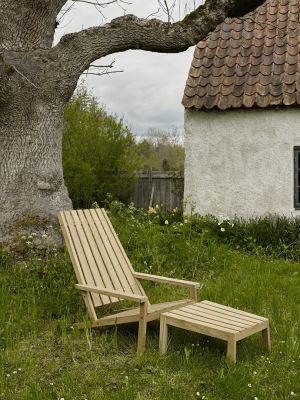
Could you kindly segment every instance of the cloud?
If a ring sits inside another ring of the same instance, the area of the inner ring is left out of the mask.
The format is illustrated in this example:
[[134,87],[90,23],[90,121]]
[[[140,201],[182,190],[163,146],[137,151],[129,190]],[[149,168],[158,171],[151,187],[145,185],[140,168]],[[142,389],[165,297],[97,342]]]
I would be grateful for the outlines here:
[[[139,135],[145,133],[149,127],[168,128],[174,125],[182,129],[183,123],[184,108],[181,104],[184,88],[193,54],[193,48],[183,53],[173,54],[161,54],[134,50],[111,55],[101,59],[101,65],[109,64],[115,58],[115,70],[124,70],[124,72],[101,77],[89,76],[84,78],[95,96],[97,96],[100,102],[105,104],[111,113],[115,113],[125,118],[131,126],[133,132]],[[67,14],[61,25],[69,23],[66,27],[58,31],[55,42],[64,34],[109,22],[113,18],[125,12],[116,5],[110,6],[102,10],[108,20],[104,20],[100,13],[96,12],[94,7],[83,3],[77,3],[76,10]],[[131,13],[141,17],[146,17],[158,9],[158,4],[156,0],[133,0],[132,5],[128,7],[126,13]],[[174,16],[179,15],[178,2],[177,7],[174,11]],[[194,1],[188,0],[186,3],[192,8]],[[182,2],[181,9],[182,14],[184,5]],[[196,6],[203,2],[198,0]]]

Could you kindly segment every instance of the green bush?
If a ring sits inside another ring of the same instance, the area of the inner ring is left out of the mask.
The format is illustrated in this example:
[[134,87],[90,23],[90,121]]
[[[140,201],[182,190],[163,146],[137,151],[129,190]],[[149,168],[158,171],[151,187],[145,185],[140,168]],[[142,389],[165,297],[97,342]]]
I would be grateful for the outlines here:
[[[101,204],[109,192],[115,197],[122,200],[126,199],[132,181],[134,181],[139,159],[133,150],[134,140],[134,135],[125,124],[123,120],[108,114],[106,110],[98,104],[98,100],[87,91],[86,87],[82,84],[68,104],[65,110],[65,124],[63,132],[63,165],[65,182],[72,200],[74,208],[90,208],[93,202]],[[127,171],[121,177],[118,171]]]

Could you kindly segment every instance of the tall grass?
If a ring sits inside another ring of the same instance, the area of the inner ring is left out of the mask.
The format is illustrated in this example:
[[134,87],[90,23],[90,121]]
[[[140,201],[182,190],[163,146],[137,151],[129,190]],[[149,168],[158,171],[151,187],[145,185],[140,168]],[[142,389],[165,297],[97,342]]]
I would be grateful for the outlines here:
[[[271,325],[272,352],[268,352],[263,346],[260,333],[239,341],[237,348],[237,365],[230,365],[226,359],[226,342],[173,327],[170,327],[168,352],[162,357],[158,352],[159,322],[154,321],[148,325],[146,351],[143,356],[136,355],[137,337],[137,324],[132,324],[89,330],[87,314],[80,295],[74,288],[75,276],[67,252],[43,254],[33,253],[26,262],[16,263],[8,251],[2,249],[0,256],[0,399],[147,399],[265,399],[291,399],[300,395],[300,351],[299,347],[300,295],[300,264],[271,252],[258,251],[241,245],[238,251],[231,235],[227,239],[222,235],[232,229],[246,232],[237,240],[244,240],[244,235],[249,234],[250,225],[224,220],[220,225],[210,217],[189,219],[175,210],[171,216],[160,207],[156,213],[127,208],[116,202],[108,210],[111,219],[136,271],[200,281],[199,301],[206,299],[268,317]],[[184,289],[152,282],[142,282],[151,301],[169,301],[184,297]],[[78,330],[74,323],[85,321],[85,330]],[[259,232],[262,227],[255,227],[253,221],[252,232]]]

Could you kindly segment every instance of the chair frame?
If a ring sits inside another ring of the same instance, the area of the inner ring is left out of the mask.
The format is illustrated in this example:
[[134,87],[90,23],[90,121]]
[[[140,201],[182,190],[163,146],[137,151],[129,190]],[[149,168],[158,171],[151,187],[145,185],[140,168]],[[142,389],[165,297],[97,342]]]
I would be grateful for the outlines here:
[[[161,313],[179,308],[197,302],[197,290],[200,286],[200,283],[135,272],[118,238],[104,209],[63,211],[59,212],[58,217],[63,234],[77,278],[78,282],[75,286],[81,292],[91,320],[91,327],[96,327],[135,322],[139,322],[137,353],[144,353],[146,338],[147,322],[158,319]],[[190,298],[182,300],[151,305],[139,281],[141,279],[148,280],[190,288]],[[139,307],[123,311],[101,318],[97,317],[95,307],[119,301],[120,300],[128,300],[138,303]],[[84,328],[84,323],[77,323],[78,328]],[[128,286],[123,282],[124,276]]]

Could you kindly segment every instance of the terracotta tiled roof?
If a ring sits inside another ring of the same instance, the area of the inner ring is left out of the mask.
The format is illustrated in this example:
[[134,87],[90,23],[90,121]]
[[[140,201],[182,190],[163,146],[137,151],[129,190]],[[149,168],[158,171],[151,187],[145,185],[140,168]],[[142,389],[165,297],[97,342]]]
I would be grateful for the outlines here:
[[279,105],[300,105],[300,0],[268,0],[261,7],[246,15],[244,19],[228,18],[221,24],[203,41],[198,43],[196,47],[186,86],[182,103],[186,107],[205,108],[210,109],[214,107],[221,109],[244,107],[250,108],[254,106],[263,107]]

